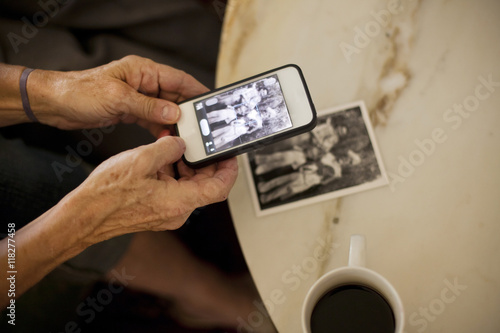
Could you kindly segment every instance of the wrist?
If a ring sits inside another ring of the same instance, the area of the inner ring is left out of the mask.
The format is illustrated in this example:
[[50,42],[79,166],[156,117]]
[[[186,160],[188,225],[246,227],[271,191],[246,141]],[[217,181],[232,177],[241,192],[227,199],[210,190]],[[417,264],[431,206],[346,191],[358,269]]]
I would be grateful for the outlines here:
[[87,180],[61,200],[57,207],[66,214],[71,221],[71,230],[77,230],[76,237],[72,242],[77,246],[87,247],[100,242],[122,234],[124,233],[124,228],[118,223],[114,223],[110,222],[111,218],[119,209],[121,200],[119,193],[113,190],[113,184],[100,184],[91,175]]
[[29,100],[33,113],[40,123],[46,124],[56,127],[61,127],[62,120],[64,119],[64,108],[61,96],[65,86],[65,73],[61,72],[44,70],[37,69],[30,74],[27,84],[27,89]]
[[86,211],[83,206],[83,202],[78,202],[77,198],[72,199],[72,192],[65,197],[55,206],[40,218],[41,220],[38,226],[43,239],[52,239],[54,243],[50,245],[51,251],[64,261],[77,255],[93,244],[87,241],[86,233],[88,228],[85,221],[90,219]]
[[[28,103],[36,119],[43,123],[51,125],[57,125],[57,119],[61,117],[62,111],[60,93],[64,78],[64,73],[37,69],[30,73],[28,77],[24,77],[25,89],[24,93],[25,99],[25,104]],[[23,86],[21,82],[22,75],[26,68],[22,66],[0,64],[0,122],[0,126],[14,125],[31,121],[25,110],[26,105],[23,106],[23,103],[21,90]]]
[[[41,262],[45,261],[48,270],[50,270],[59,264],[77,255],[89,247],[112,236],[103,235],[101,230],[107,215],[111,213],[113,209],[111,203],[98,198],[93,192],[91,188],[80,186],[67,195],[55,206],[34,221],[23,228],[23,237],[31,238],[35,243],[44,245],[46,252],[51,254],[49,258],[46,255],[37,251],[26,256]],[[50,239],[50,243],[46,241]]]
[[[27,290],[38,281],[62,263],[78,255],[92,244],[87,242],[79,226],[86,217],[82,215],[81,205],[76,205],[65,197],[55,206],[33,221],[16,232],[15,236],[16,252],[20,254],[16,258],[16,268],[19,273],[19,282],[16,292],[19,295]],[[0,253],[0,257],[5,257],[6,253]]]
[[[72,228],[74,213],[61,208],[61,202],[21,229],[16,234],[17,251],[22,254],[18,256],[17,263],[18,270],[22,273],[24,280],[29,281],[30,277],[38,275],[42,277],[67,260],[79,254],[90,245],[83,243],[76,229]],[[31,269],[33,262],[38,267],[36,271],[32,271]]]

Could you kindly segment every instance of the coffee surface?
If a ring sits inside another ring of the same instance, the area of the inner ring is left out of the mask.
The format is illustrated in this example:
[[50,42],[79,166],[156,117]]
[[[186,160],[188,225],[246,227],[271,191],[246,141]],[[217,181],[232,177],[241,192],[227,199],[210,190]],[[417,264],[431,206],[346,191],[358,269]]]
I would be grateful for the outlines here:
[[379,293],[372,289],[361,285],[345,285],[331,290],[322,296],[314,308],[311,317],[311,333],[358,333],[362,332],[381,333],[394,333],[395,327],[395,321],[393,312],[389,304]]

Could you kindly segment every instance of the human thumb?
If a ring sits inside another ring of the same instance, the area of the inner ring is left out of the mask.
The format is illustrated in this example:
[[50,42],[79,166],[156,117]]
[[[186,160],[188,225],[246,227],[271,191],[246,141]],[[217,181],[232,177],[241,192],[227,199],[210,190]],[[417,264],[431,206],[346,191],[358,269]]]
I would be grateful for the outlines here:
[[159,138],[156,142],[146,146],[148,153],[151,157],[150,163],[150,167],[152,171],[156,171],[162,168],[163,166],[175,163],[180,159],[185,151],[186,147],[183,139],[179,137],[171,136],[164,136],[166,137]]

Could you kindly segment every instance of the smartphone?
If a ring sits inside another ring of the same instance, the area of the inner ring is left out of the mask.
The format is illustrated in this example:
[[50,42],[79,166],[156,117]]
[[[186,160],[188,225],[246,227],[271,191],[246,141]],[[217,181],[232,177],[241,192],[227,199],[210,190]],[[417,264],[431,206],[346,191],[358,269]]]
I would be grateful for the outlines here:
[[177,135],[183,138],[186,144],[186,150],[182,160],[188,165],[193,168],[203,167],[214,162],[232,157],[280,140],[312,130],[316,124],[316,111],[314,106],[301,69],[296,65],[291,64],[268,71],[238,82],[234,83],[185,101],[179,104],[182,114],[176,126]]

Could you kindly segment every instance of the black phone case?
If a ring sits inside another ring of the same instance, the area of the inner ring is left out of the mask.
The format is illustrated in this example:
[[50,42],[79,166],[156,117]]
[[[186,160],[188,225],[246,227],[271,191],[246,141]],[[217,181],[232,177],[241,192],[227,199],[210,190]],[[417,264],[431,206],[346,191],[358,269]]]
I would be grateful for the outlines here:
[[[183,101],[183,104],[195,99],[208,95],[227,88],[240,85],[243,83],[282,69],[288,67],[293,67],[297,69],[301,80],[313,114],[313,118],[311,122],[303,126],[281,133],[265,138],[260,139],[253,143],[213,156],[208,156],[205,158],[196,162],[191,162],[186,160],[184,155],[181,157],[184,163],[191,168],[201,168],[206,166],[259,148],[269,144],[273,143],[310,131],[315,128],[317,121],[317,117],[316,110],[302,71],[299,66],[293,64],[289,64],[273,69],[269,70],[216,89]],[[176,136],[179,132],[176,124],[175,126]]]

